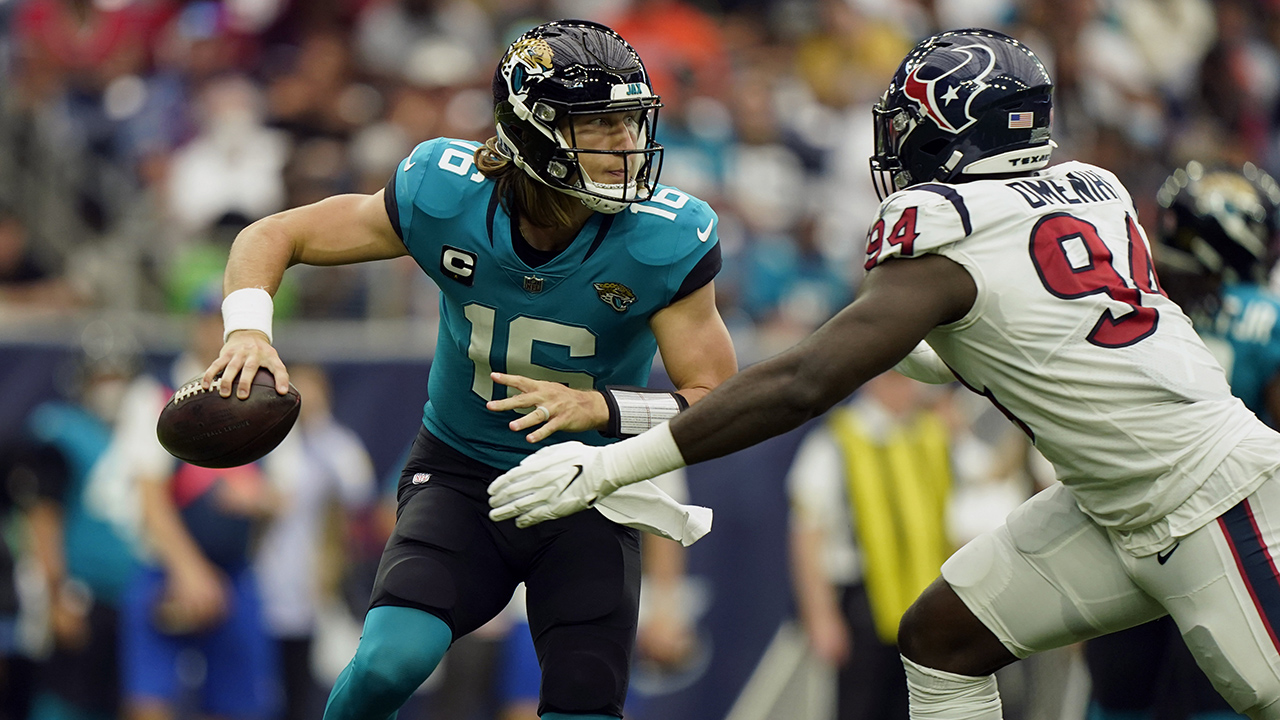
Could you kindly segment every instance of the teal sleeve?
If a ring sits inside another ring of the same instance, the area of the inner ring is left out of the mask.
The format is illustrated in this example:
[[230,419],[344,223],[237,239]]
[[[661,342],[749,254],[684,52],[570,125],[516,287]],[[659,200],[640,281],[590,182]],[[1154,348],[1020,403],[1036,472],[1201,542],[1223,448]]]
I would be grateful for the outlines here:
[[415,200],[422,188],[432,159],[445,139],[438,138],[420,144],[400,163],[388,184],[385,193],[385,200],[389,217],[398,235],[407,245],[410,234]]

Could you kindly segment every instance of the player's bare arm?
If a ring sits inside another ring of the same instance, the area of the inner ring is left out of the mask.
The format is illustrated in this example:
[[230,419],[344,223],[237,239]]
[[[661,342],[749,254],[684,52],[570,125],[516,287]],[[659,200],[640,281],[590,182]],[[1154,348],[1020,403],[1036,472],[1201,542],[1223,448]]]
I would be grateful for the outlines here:
[[[669,377],[679,392],[691,405],[737,371],[736,358],[729,334],[716,308],[713,281],[655,314],[650,323]],[[604,429],[609,419],[609,410],[601,392],[575,390],[556,382],[536,380],[518,375],[493,372],[493,381],[517,389],[519,394],[506,399],[488,402],[485,407],[496,412],[527,409],[532,410],[508,425],[514,431],[522,431],[538,426],[526,439],[531,443],[539,442],[557,431],[576,432]]]
[[935,254],[915,259],[893,259],[869,272],[855,301],[794,348],[735,375],[697,406],[671,421],[671,432],[686,462],[690,464],[725,455],[783,433],[826,411],[873,377],[889,369],[908,354],[934,327],[960,320],[972,306],[978,290],[968,272],[957,263]]
[[657,340],[665,369],[676,389],[692,406],[737,372],[737,360],[730,335],[716,307],[714,281],[709,283],[654,315],[649,324]]
[[[245,228],[237,237],[231,248],[224,277],[224,294],[245,288],[259,288],[274,296],[287,268],[296,264],[330,266],[393,258],[408,253],[388,219],[382,190],[370,195],[340,195],[264,218]],[[266,334],[253,330],[238,330],[229,334],[220,354],[206,370],[202,382],[207,389],[219,373],[239,381],[234,384],[238,398],[246,398],[258,367],[266,367],[275,376],[277,392],[288,393],[288,372]],[[219,393],[225,397],[230,396],[234,382],[220,383]]]

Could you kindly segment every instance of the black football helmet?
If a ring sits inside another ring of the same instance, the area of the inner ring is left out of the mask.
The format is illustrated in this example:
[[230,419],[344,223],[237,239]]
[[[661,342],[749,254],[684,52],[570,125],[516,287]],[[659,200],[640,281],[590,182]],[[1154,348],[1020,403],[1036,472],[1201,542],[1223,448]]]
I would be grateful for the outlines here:
[[1158,191],[1160,242],[1158,259],[1164,271],[1204,275],[1228,282],[1247,282],[1265,285],[1276,258],[1276,242],[1280,234],[1280,186],[1269,174],[1247,162],[1240,170],[1206,169],[1200,162],[1192,161],[1169,176]]
[[1050,123],[1053,84],[1041,62],[1023,43],[1001,33],[983,29],[964,29],[938,33],[917,44],[903,60],[884,95],[873,109],[875,152],[870,161],[874,183],[881,198],[911,185],[930,181],[959,182],[967,176],[1022,172],[1047,166],[1051,152]]
[[[492,84],[499,149],[533,178],[555,189],[579,198],[591,209],[607,213],[617,213],[630,204],[651,199],[660,172],[663,149],[654,139],[660,98],[653,93],[648,74],[637,52],[620,35],[602,24],[580,20],[563,20],[545,23],[527,31],[511,44],[497,67]],[[637,148],[633,150],[594,150],[577,147],[571,120],[574,116],[618,112],[637,111]],[[595,183],[582,169],[578,161],[579,154],[626,155],[628,168],[635,173],[633,179],[623,184]]]

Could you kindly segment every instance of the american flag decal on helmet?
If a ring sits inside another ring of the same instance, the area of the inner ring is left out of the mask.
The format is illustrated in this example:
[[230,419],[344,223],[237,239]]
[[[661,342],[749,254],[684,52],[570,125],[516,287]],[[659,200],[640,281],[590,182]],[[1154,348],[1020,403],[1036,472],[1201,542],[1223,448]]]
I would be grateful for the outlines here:
[[1034,112],[1010,112],[1008,118],[1008,129],[1029,129],[1033,127]]

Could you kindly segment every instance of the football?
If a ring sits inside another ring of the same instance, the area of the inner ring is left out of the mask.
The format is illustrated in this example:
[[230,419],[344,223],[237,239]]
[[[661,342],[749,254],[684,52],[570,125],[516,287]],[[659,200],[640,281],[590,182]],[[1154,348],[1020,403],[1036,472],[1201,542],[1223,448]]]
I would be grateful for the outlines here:
[[228,468],[255,462],[275,448],[288,433],[299,415],[301,400],[299,391],[291,384],[286,395],[276,393],[274,377],[267,369],[259,369],[254,377],[248,398],[241,400],[234,394],[224,399],[217,391],[221,377],[215,379],[212,389],[206,390],[201,387],[201,378],[196,378],[184,384],[175,392],[161,412],[157,426],[157,436],[162,445],[170,454],[187,463],[208,468]]

